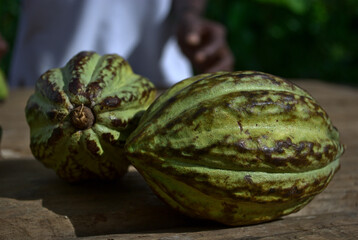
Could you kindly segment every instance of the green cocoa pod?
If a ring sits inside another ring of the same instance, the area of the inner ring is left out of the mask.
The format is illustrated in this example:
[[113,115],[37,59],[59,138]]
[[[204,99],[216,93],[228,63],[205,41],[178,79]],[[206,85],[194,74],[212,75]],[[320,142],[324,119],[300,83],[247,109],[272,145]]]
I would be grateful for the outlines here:
[[2,128],[0,125],[0,161],[2,159],[1,148],[2,134]]
[[128,158],[141,174],[156,194],[172,207],[192,217],[214,220],[229,225],[244,225],[268,221],[299,210],[311,201],[313,197],[324,189],[340,166],[339,158],[345,150],[339,141],[339,134],[326,113],[308,93],[292,83],[275,76],[258,72],[244,71],[231,73],[223,72],[199,75],[185,80],[175,85],[158,98],[144,114],[137,128],[129,137],[125,147]]
[[124,142],[137,125],[141,115],[154,100],[156,91],[153,84],[147,79],[133,73],[129,64],[122,58],[115,54],[101,56],[93,52],[80,52],[69,61],[65,67],[52,69],[43,74],[36,83],[35,93],[29,98],[26,108],[26,118],[30,128],[31,141],[30,147],[34,156],[46,166],[55,170],[59,177],[71,182],[89,179],[98,179],[111,180],[122,176],[127,170],[129,163],[123,153]]
[[4,73],[1,68],[0,71],[0,102],[5,100],[8,97],[9,93],[6,81],[6,78]]

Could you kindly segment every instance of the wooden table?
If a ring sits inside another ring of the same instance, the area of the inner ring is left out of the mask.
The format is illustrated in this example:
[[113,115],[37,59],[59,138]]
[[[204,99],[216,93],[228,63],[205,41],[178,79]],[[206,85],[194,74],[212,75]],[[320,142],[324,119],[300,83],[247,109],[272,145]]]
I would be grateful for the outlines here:
[[79,237],[85,239],[160,239],[164,240],[185,239],[243,239],[247,240],[266,239],[358,239],[358,89],[314,81],[303,80],[296,82],[311,93],[326,110],[341,133],[341,139],[348,149],[341,160],[341,168],[325,191],[319,195],[301,211],[273,222],[243,227],[227,227],[215,223],[188,218],[172,210],[155,196],[135,169],[131,168],[129,172],[121,181],[112,184],[92,183],[71,185],[59,180],[52,170],[46,168],[32,157],[29,147],[29,129],[25,121],[24,108],[27,100],[32,91],[24,89],[12,91],[8,100],[0,105],[0,124],[3,128],[2,154],[3,158],[0,162],[0,239],[73,239]]

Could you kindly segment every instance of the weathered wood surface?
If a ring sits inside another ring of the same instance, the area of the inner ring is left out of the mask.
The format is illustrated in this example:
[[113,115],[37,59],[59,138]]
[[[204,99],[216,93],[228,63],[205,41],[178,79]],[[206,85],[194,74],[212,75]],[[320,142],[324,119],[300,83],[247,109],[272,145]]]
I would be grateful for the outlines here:
[[112,184],[94,183],[71,185],[59,180],[52,171],[44,167],[32,157],[29,147],[29,130],[26,124],[24,113],[25,102],[33,90],[20,90],[12,91],[9,99],[4,103],[0,103],[0,124],[3,128],[2,154],[3,158],[0,162],[0,239],[73,239],[77,238],[92,239],[247,239],[358,239],[358,89],[314,81],[297,81],[299,85],[308,90],[326,110],[341,133],[342,141],[348,149],[342,158],[342,166],[326,190],[315,198],[309,205],[299,212],[269,223],[233,228],[210,222],[191,219],[174,211],[164,204],[153,194],[140,175],[133,168],[121,181]]

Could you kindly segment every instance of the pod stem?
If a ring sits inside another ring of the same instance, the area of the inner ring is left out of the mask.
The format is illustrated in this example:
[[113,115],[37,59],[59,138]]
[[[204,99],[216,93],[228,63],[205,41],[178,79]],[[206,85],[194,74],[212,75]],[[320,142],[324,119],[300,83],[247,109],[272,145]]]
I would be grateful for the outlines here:
[[70,118],[71,119],[71,123],[76,129],[83,130],[91,128],[93,126],[95,118],[94,119],[94,115],[92,111],[89,107],[87,107],[82,104],[82,105],[77,107],[72,110]]

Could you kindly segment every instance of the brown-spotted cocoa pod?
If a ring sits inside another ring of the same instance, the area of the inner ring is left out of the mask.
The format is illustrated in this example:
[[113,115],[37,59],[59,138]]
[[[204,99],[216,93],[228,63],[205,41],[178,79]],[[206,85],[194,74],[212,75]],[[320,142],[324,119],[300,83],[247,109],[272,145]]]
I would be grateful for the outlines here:
[[213,220],[230,225],[242,225],[258,223],[278,218],[301,209],[326,187],[340,166],[339,159],[344,150],[339,141],[339,134],[326,113],[314,99],[307,92],[290,82],[269,74],[251,71],[233,72],[223,72],[199,75],[182,81],[168,90],[155,101],[143,116],[138,127],[130,136],[125,147],[129,159],[142,175],[156,194],[172,207],[190,216]]
[[122,176],[127,170],[129,163],[123,153],[124,142],[137,125],[141,115],[154,100],[156,91],[153,84],[147,79],[134,73],[127,61],[115,54],[110,54],[101,56],[93,52],[80,52],[69,61],[65,67],[52,69],[43,74],[37,81],[35,92],[28,101],[26,108],[26,116],[31,132],[31,141],[30,145],[33,155],[46,166],[55,170],[59,177],[71,182],[89,179],[98,179],[111,180]]

